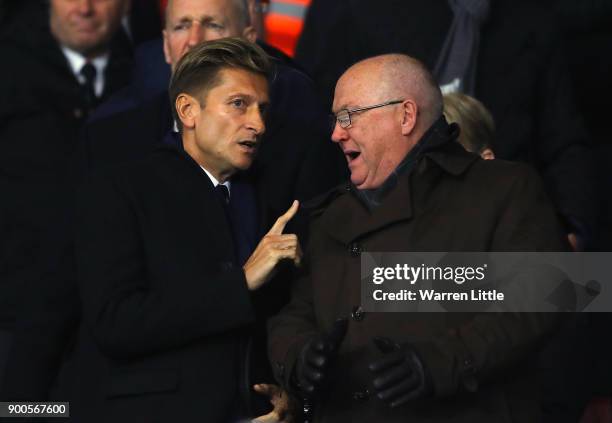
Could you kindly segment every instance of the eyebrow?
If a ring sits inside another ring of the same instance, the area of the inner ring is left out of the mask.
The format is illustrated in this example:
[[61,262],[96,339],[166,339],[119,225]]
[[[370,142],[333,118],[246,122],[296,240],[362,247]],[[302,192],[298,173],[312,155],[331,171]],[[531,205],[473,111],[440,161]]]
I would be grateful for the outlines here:
[[358,106],[352,107],[348,106],[350,105],[344,104],[335,110],[332,109],[331,113],[333,114],[337,114],[339,111],[352,109],[353,108],[360,107]]
[[213,15],[207,14],[205,14],[198,17],[194,17],[189,15],[183,16],[179,19],[171,22],[171,25],[174,25],[182,23],[191,22],[195,20],[199,22],[202,22],[214,20],[218,20],[224,22],[222,21],[224,20],[219,17]]
[[[236,93],[232,93],[227,96],[227,100],[231,100],[232,98],[241,97],[251,102],[254,102],[255,98],[251,95],[245,93],[239,92],[234,92]],[[268,98],[267,100],[259,103],[261,105],[263,105],[268,106],[270,102]]]

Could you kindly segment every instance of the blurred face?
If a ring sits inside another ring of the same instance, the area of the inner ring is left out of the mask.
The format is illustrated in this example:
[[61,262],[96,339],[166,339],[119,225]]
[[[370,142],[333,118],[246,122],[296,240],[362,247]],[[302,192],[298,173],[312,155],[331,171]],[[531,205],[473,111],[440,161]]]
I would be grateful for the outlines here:
[[62,44],[88,57],[92,57],[104,53],[108,48],[109,42],[120,26],[121,20],[127,11],[128,0],[50,0],[50,24],[52,35]]
[[189,49],[203,42],[228,37],[242,36],[252,42],[256,41],[255,32],[252,26],[245,27],[242,19],[233,5],[233,0],[170,0],[166,14],[166,26],[163,32],[164,42],[164,50],[166,61],[174,69],[175,65]]
[[[204,167],[222,182],[238,171],[248,169],[251,165],[258,149],[261,136],[265,132],[264,113],[268,103],[268,83],[265,77],[240,69],[225,69],[220,72],[221,83],[209,91],[202,107],[198,100],[190,97],[194,103],[181,110],[181,105],[177,106],[184,128],[183,142],[186,150],[194,160]],[[178,104],[182,100],[179,95]]]
[[[359,189],[370,189],[379,188],[405,156],[410,149],[410,145],[401,135],[402,103],[351,114],[351,125],[343,129],[336,121],[332,136],[332,140],[338,144],[342,150],[347,161],[351,176],[351,182]],[[334,114],[343,109],[352,109],[377,104],[391,99],[382,99],[372,96],[376,88],[366,81],[370,79],[355,77],[349,73],[342,77],[337,83],[332,110]]]
[[485,148],[479,153],[482,159],[487,160],[491,160],[495,159],[495,155],[491,148]]

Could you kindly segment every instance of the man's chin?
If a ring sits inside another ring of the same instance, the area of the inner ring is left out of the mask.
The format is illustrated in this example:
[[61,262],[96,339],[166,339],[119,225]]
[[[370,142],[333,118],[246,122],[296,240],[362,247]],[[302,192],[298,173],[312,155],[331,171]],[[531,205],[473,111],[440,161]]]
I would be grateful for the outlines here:
[[247,171],[252,165],[254,161],[254,159],[244,159],[238,162],[234,164],[237,171]]
[[358,189],[364,189],[363,186],[365,184],[366,180],[366,178],[358,176],[358,175],[351,174],[351,175],[350,179],[352,184]]
[[107,45],[104,39],[97,35],[92,35],[90,36],[81,36],[74,40],[68,47],[86,56],[93,56],[101,54],[107,49]]

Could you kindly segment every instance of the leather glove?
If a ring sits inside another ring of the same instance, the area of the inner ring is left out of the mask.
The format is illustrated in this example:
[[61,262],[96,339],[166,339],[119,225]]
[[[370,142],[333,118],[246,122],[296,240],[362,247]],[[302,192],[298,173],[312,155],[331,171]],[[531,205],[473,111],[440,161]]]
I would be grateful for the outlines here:
[[299,355],[295,370],[295,383],[300,391],[307,397],[312,397],[322,384],[325,377],[325,373],[328,366],[335,356],[346,333],[348,325],[347,318],[336,320],[329,333],[320,335],[315,337],[304,346]]
[[372,341],[384,355],[381,359],[370,363],[369,368],[373,375],[372,385],[378,398],[392,408],[399,406],[411,401],[428,396],[433,393],[433,384],[424,364],[413,348],[406,344],[400,345],[387,338],[375,337]]

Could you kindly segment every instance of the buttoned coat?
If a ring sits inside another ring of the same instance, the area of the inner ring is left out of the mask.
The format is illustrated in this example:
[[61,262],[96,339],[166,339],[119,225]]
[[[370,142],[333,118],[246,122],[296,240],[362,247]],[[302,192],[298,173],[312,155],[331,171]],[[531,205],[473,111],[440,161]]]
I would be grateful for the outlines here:
[[230,225],[208,175],[178,146],[163,146],[143,158],[128,165],[95,174],[83,185],[77,206],[76,263],[83,319],[73,360],[75,378],[71,390],[71,419],[76,422],[145,421],[153,422],[184,421],[224,422],[245,414],[251,387],[248,378],[248,339],[257,316],[253,293],[248,290],[243,270],[235,254],[237,242],[246,243],[254,248],[263,227],[254,190],[248,190],[238,176],[233,179],[229,209],[239,208]]
[[[348,187],[339,187],[314,206],[304,276],[296,282],[290,303],[269,325],[269,354],[277,377],[287,388],[300,350],[316,333],[328,331],[337,318],[349,317],[348,331],[328,376],[329,390],[317,400],[315,421],[324,422],[407,422],[536,422],[539,415],[534,384],[529,383],[533,352],[556,324],[556,317],[551,314],[367,313],[360,306],[360,252],[443,251],[563,251],[566,247],[552,207],[534,171],[524,165],[502,161],[484,161],[466,152],[455,142],[447,142],[423,154],[411,173],[403,175],[378,208],[370,212]],[[372,343],[373,336],[382,336],[413,345],[431,375],[435,392],[433,397],[392,410],[367,392],[371,377],[366,365],[380,356]],[[438,123],[431,137],[453,139],[452,127]]]

